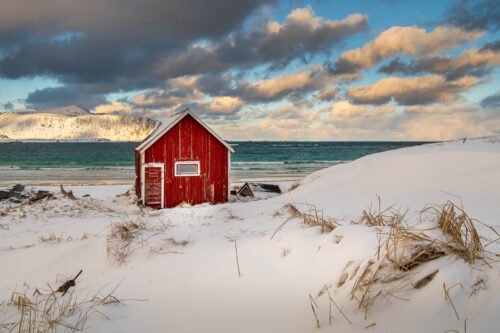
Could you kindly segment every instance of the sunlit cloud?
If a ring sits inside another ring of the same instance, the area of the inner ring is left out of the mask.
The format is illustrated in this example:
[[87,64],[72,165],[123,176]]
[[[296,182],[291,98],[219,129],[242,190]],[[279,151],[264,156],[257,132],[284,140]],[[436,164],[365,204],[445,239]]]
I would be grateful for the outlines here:
[[437,75],[429,75],[429,76],[406,78],[392,77],[382,79],[370,85],[350,88],[347,94],[349,99],[358,104],[383,104],[388,102],[393,99],[400,104],[406,105],[425,104],[436,102],[440,102],[451,101],[459,99],[459,93],[467,91],[476,86],[478,82],[477,78],[470,76],[465,77],[452,81],[448,81],[445,77]]
[[416,27],[402,27],[396,26],[388,29],[380,34],[372,41],[366,44],[361,48],[350,50],[342,54],[338,60],[332,65],[332,71],[337,74],[352,73],[362,69],[372,67],[380,61],[385,58],[400,54],[419,56],[438,53],[438,52],[451,49],[461,45],[465,42],[474,40],[480,37],[483,33],[480,31],[466,31],[459,28],[449,27],[437,27],[433,31],[429,32],[422,28]]

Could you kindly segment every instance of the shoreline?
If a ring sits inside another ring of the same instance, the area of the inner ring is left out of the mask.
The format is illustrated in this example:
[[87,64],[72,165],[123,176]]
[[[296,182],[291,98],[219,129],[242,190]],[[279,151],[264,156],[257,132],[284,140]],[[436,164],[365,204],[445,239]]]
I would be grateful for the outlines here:
[[[25,143],[0,144],[0,186],[12,186],[19,183],[29,185],[53,185],[62,184],[69,185],[132,184],[135,178],[135,164],[132,152],[137,143],[129,142],[81,142],[47,143],[33,142]],[[422,142],[407,143],[403,142],[392,143],[370,142],[363,143],[351,142],[317,142],[305,141],[291,142],[287,141],[279,142],[270,141],[256,142],[230,142],[237,147],[236,152],[231,158],[230,178],[233,184],[243,183],[247,181],[272,183],[286,181],[297,181],[316,171],[335,165],[355,160],[361,157],[380,152],[421,145]]]

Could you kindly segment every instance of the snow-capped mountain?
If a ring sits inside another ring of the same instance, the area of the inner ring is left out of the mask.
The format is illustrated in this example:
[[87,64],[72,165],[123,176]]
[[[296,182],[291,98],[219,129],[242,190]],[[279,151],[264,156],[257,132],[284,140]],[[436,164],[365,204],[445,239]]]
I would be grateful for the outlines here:
[[30,111],[17,113],[7,112],[0,115],[0,139],[21,140],[71,140],[76,141],[80,140],[141,141],[147,136],[158,126],[159,122],[153,120],[145,117],[137,117],[122,115],[116,115],[94,114],[85,109],[78,106],[70,106],[56,109],[38,111]]

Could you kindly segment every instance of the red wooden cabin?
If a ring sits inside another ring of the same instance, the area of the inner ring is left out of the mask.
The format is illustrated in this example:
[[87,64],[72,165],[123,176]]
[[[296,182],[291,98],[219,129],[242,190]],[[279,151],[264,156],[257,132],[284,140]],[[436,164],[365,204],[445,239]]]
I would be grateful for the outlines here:
[[136,172],[135,190],[138,197],[144,205],[155,208],[167,208],[174,207],[182,203],[197,204],[208,202],[213,204],[227,202],[230,194],[229,178],[230,166],[230,154],[235,150],[192,112],[188,109],[171,117],[164,122],[147,138],[135,150]]

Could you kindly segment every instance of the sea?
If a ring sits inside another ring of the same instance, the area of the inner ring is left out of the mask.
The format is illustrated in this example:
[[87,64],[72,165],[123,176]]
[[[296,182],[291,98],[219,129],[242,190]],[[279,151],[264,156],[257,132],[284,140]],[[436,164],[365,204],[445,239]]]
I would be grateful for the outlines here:
[[[10,186],[15,184],[36,185],[56,185],[60,184],[89,185],[134,184],[134,148],[138,146],[138,142],[5,142],[0,144],[0,186]],[[236,184],[248,181],[261,182],[284,182],[295,181],[315,171],[338,164],[348,162],[370,154],[428,143],[424,142],[299,142],[244,141],[246,142],[229,142],[235,150],[231,160],[231,183]]]

